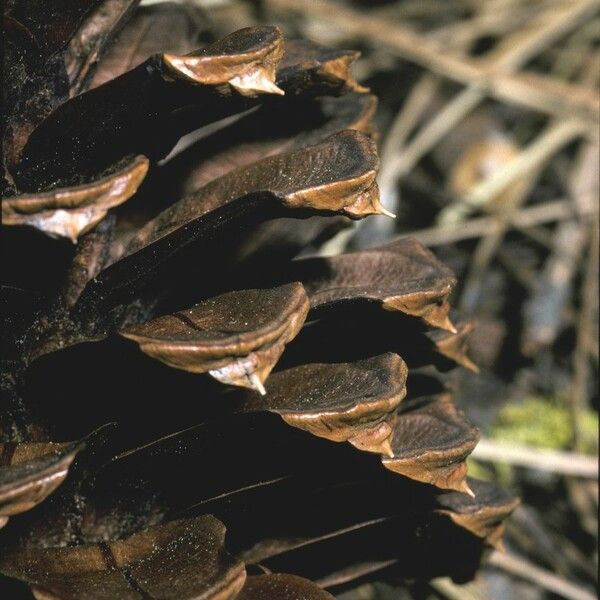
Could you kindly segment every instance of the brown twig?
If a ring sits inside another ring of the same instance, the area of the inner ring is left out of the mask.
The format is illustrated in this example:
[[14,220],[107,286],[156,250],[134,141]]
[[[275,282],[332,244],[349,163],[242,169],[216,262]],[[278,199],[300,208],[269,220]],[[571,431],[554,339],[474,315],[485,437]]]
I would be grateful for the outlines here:
[[589,364],[588,355],[589,339],[593,334],[595,317],[598,295],[598,246],[599,242],[598,227],[598,222],[594,221],[590,237],[589,252],[582,288],[581,297],[582,304],[579,316],[577,330],[577,341],[573,359],[574,369],[574,374],[570,396],[573,415],[575,439],[575,448],[581,448],[581,441],[580,436],[582,415],[588,406],[587,386],[589,377]]
[[[558,335],[562,318],[572,287],[572,281],[578,268],[590,228],[589,219],[581,216],[561,223],[556,232],[552,251],[541,273],[534,293],[524,307],[525,324],[523,338],[523,349],[531,353],[542,347],[551,345]],[[591,212],[600,187],[596,165],[598,160],[599,150],[598,144],[586,144],[580,150],[575,160],[575,165],[569,178],[569,187],[574,203],[583,211]]]
[[533,469],[551,472],[556,474],[576,476],[591,479],[598,479],[598,459],[594,457],[568,452],[553,451],[499,442],[487,439],[481,439],[471,455],[473,459],[496,462],[501,462]]
[[499,568],[511,574],[531,582],[551,592],[569,600],[595,600],[597,596],[587,589],[572,583],[557,575],[534,565],[522,558],[511,554],[494,551],[488,556],[488,564]]
[[497,57],[502,59],[494,63],[461,57],[447,52],[443,46],[418,33],[387,20],[334,3],[329,0],[269,0],[269,8],[300,11],[322,21],[338,26],[348,35],[384,45],[394,54],[418,64],[437,74],[479,90],[482,98],[488,94],[519,105],[551,114],[568,115],[577,115],[591,123],[596,123],[600,109],[597,99],[587,93],[581,94],[576,86],[563,87],[558,98],[552,85],[545,86],[539,78],[535,85],[540,87],[537,94],[527,79],[507,72],[517,69],[554,41],[593,15],[600,6],[599,0],[581,0],[551,7],[538,22],[534,22],[520,41],[500,47]]
[[[385,190],[393,188],[399,180],[417,164],[422,157],[426,154],[468,114],[485,99],[486,93],[479,84],[473,83],[460,92],[420,130],[402,152],[386,165]],[[511,71],[516,69],[560,35],[564,33],[565,22],[544,15],[529,27],[506,38],[499,48],[486,57],[487,71],[503,74],[503,70]],[[581,16],[578,11],[574,11],[566,22],[576,26]],[[511,83],[503,80],[503,89]],[[580,130],[580,135],[588,132],[585,130]],[[516,77],[509,72],[508,77]],[[536,90],[530,90],[534,95]],[[520,80],[516,79],[516,86]]]
[[474,583],[468,583],[461,585],[456,584],[449,578],[437,578],[430,581],[429,585],[438,593],[449,600],[490,600],[490,597],[479,587]]
[[569,143],[583,134],[586,129],[586,123],[575,119],[559,122],[555,122],[539,135],[537,139],[526,148],[513,160],[477,185],[461,200],[461,204],[453,205],[438,215],[438,222],[442,224],[461,220],[465,211],[487,205],[491,199],[496,197],[509,186],[518,180],[530,175],[534,171],[541,168],[553,155]]
[[428,38],[446,46],[450,44],[454,47],[468,47],[484,36],[500,36],[508,33],[540,12],[540,6],[535,4],[509,5],[501,3],[499,7],[497,2],[490,2],[480,4],[480,12],[471,18],[447,24],[427,33]]
[[[554,527],[549,527],[538,511],[531,506],[522,504],[515,510],[506,524],[511,541],[516,541],[520,547],[529,555],[539,556],[555,572],[567,578],[575,577],[583,572],[593,580],[597,580],[597,570],[593,560],[587,556],[570,540]],[[580,483],[582,480],[573,478]]]
[[412,89],[400,112],[392,122],[390,126],[380,153],[381,163],[378,181],[383,201],[395,192],[397,177],[394,164],[397,160],[398,156],[402,154],[404,146],[409,136],[422,117],[432,99],[439,88],[439,79],[427,73]]
[[[489,201],[513,182],[520,178],[528,182],[513,199],[513,209],[524,201],[548,159],[559,150],[583,133],[583,123],[575,119],[560,120],[555,118],[540,136],[513,161],[477,186],[464,199],[464,208],[459,205],[439,216],[441,221],[465,211],[469,205],[486,206]],[[474,253],[464,287],[460,305],[462,310],[469,311],[473,309],[478,300],[482,282],[482,275],[498,249],[507,230],[508,230],[503,216],[498,222],[497,228],[480,242]],[[588,73],[583,72],[584,85],[594,85],[595,79]],[[522,178],[529,173],[529,179]]]
[[[477,238],[487,235],[494,230],[497,224],[497,218],[490,216],[474,218],[460,224],[443,226],[437,226],[403,233],[395,238],[410,236],[414,237],[427,246],[438,246],[468,239]],[[538,225],[572,218],[575,213],[571,200],[562,199],[527,208],[523,208],[508,216],[508,222],[512,228],[525,231]]]

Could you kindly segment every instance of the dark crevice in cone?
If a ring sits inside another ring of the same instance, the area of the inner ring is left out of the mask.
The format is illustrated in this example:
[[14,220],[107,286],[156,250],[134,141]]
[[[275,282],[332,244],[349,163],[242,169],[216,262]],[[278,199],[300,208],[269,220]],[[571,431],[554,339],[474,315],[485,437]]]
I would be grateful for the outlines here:
[[[76,250],[75,244],[66,239],[53,239],[37,229],[26,227],[0,226],[1,245],[3,253],[7,258],[3,265],[3,285],[22,289],[34,294],[44,297],[49,297],[55,294],[69,269]],[[10,261],[8,258],[10,252]]]
[[[184,428],[190,424],[200,422],[204,410],[211,405],[216,389],[224,386],[207,377],[174,369],[157,361],[142,353],[136,345],[118,336],[113,336],[102,342],[85,343],[43,356],[32,363],[26,374],[21,393],[31,411],[30,418],[35,425],[46,428],[49,439],[62,440],[76,439],[106,422],[119,421],[125,429],[131,429],[131,438],[149,441],[152,435],[158,435]],[[164,402],[168,397],[170,410],[166,412]],[[85,392],[86,402],[80,401]],[[51,403],[46,398],[54,399]]]
[[313,252],[317,250],[326,242],[342,231],[352,227],[352,221],[349,217],[341,216],[315,216],[300,220],[291,218],[278,218],[258,224],[254,229],[252,234],[242,232],[238,240],[232,244],[227,262],[233,265],[232,272],[232,282],[249,281],[251,273],[263,273],[267,270],[272,271],[278,270],[302,252]]
[[[208,423],[170,436],[132,452],[126,452],[116,462],[109,462],[78,488],[82,499],[78,511],[85,505],[87,517],[83,519],[82,540],[102,539],[107,535],[130,535],[132,526],[186,510],[199,514],[210,511],[232,525],[232,547],[246,547],[257,542],[273,527],[296,537],[309,535],[314,510],[305,510],[306,521],[291,518],[284,512],[273,514],[271,503],[282,507],[294,497],[299,507],[307,503],[306,493],[318,505],[324,507],[324,497],[331,497],[331,512],[313,525],[334,529],[346,527],[353,523],[386,515],[403,496],[414,510],[427,511],[433,497],[430,486],[416,484],[382,469],[376,456],[358,452],[345,445],[334,444],[288,427],[275,415],[257,413],[233,416]],[[63,505],[70,502],[71,491],[57,494],[21,523],[39,523],[33,529],[29,526],[33,541],[47,537],[52,530],[61,531],[61,523],[65,520]],[[350,502],[342,512],[337,504],[339,494],[364,497],[360,502]],[[248,511],[265,511],[260,520],[245,523]],[[335,482],[345,483],[341,488]]]
[[[125,407],[117,396],[112,402],[106,400],[110,389],[110,381],[96,389],[100,403],[95,405],[101,410],[81,410],[77,405],[79,384],[73,380],[71,391],[62,386],[62,395],[68,402],[55,403],[52,415],[40,415],[40,421],[60,423],[60,415],[67,411],[78,414],[82,426],[91,428],[107,420],[119,419],[123,426],[134,426],[138,412],[144,406],[145,428],[138,428],[138,435],[147,436],[184,424],[187,419],[211,419],[240,412],[271,411],[281,415],[289,424],[335,441],[349,441],[360,449],[393,455],[391,443],[395,429],[401,431],[402,422],[395,412],[405,393],[406,368],[400,358],[391,354],[347,364],[315,364],[289,369],[272,374],[265,384],[268,394],[261,398],[258,394],[228,395],[210,400],[215,394],[201,379],[193,386],[194,376],[152,364],[151,360],[136,354],[135,348],[128,348],[125,353],[108,344],[94,344],[68,351],[81,357],[81,367],[77,370],[83,382],[90,377],[89,371],[99,367],[117,378],[124,394],[129,388],[140,400]],[[445,479],[435,470],[453,469],[460,465],[459,457],[450,445],[447,452],[436,453],[437,438],[460,441],[464,438],[455,438],[454,428],[464,426],[465,435],[472,430],[458,415],[454,424],[443,419],[429,421],[430,438],[398,438],[399,450],[412,458],[413,471],[404,466],[404,474],[443,486]],[[50,358],[40,363],[31,374],[31,381],[40,381],[39,393],[34,388],[29,390],[29,398],[42,397],[49,391],[46,373],[59,374],[60,363]],[[164,394],[177,398],[171,405],[175,417],[165,416],[159,407]],[[120,373],[116,370],[126,356],[127,372]],[[473,448],[470,437],[466,454]],[[66,430],[53,435],[70,435]],[[66,365],[73,364],[66,354]],[[407,419],[416,418],[411,410]],[[414,392],[419,386],[408,385]],[[421,454],[433,456],[431,461]],[[137,362],[140,371],[133,369]]]
[[[453,529],[451,520],[425,499],[426,486],[420,490],[413,484],[403,490],[399,483],[403,480],[392,476],[387,479],[372,476],[359,482],[360,474],[356,473],[355,479],[342,485],[334,484],[309,492],[302,486],[280,492],[282,497],[273,499],[273,503],[280,508],[274,523],[267,507],[253,509],[245,515],[255,526],[264,528],[265,540],[245,550],[242,555],[249,564],[256,562],[281,570],[309,574],[303,570],[317,555],[316,568],[335,569],[325,557],[330,553],[337,556],[344,567],[359,555],[362,560],[386,560],[402,557],[407,547],[418,552],[421,541],[425,544],[424,552],[433,552],[436,545],[447,543],[446,552],[455,544],[460,547],[461,540],[480,556],[485,541],[483,537]],[[434,570],[443,563],[444,570],[450,565],[458,569],[464,561],[454,555],[432,565],[426,561],[409,563],[408,570],[431,570],[426,577],[436,576]],[[369,545],[374,529],[381,536],[394,527],[394,521],[404,528],[404,535],[390,535],[384,545],[377,538]],[[443,533],[433,541],[422,534],[434,530],[441,526]],[[255,494],[251,506],[260,506],[265,501]],[[394,554],[399,547],[398,539],[405,539],[404,551]],[[243,530],[237,521],[231,521],[231,531]],[[233,536],[229,543],[244,545],[244,540]],[[242,507],[237,504],[230,508],[233,514],[238,514]],[[367,545],[370,549],[368,555],[360,555]],[[281,501],[286,498],[295,498],[293,503]],[[346,546],[352,558],[342,550]],[[470,498],[466,505],[475,503]],[[223,519],[228,520],[229,516],[224,514]]]
[[[46,503],[22,519],[10,533],[18,538],[20,529],[32,536],[26,546],[56,537],[81,509],[79,537],[81,543],[130,535],[140,527],[159,522],[169,515],[214,513],[230,527],[230,548],[244,551],[245,560],[258,560],[310,542],[312,538],[351,527],[355,524],[404,512],[426,514],[437,507],[429,486],[417,484],[381,469],[375,456],[356,452],[346,446],[333,444],[288,428],[272,415],[246,415],[190,429],[134,451],[124,453],[118,461],[106,463],[78,487],[80,499],[75,506],[70,506],[71,491],[58,492]],[[497,501],[499,511],[479,513],[482,507],[487,510],[489,501],[445,494],[443,510],[453,510],[452,501],[456,503],[460,514],[474,512],[483,528],[491,519],[493,528],[507,512],[506,496]],[[485,539],[482,527],[475,534]],[[352,498],[354,502],[343,502],[341,498]]]
[[[370,519],[366,513],[354,515],[354,524],[340,529],[323,529],[319,534],[314,525],[301,524],[297,530],[307,535],[297,537],[289,536],[262,543],[244,553],[245,559],[251,563],[256,560],[270,568],[298,573],[318,580],[323,586],[339,585],[345,576],[350,581],[360,576],[361,569],[369,563],[376,569],[386,567],[384,563],[399,560],[401,564],[395,572],[403,577],[412,577],[411,573],[419,572],[418,578],[429,578],[441,575],[440,564],[444,573],[463,580],[472,578],[473,567],[480,559],[484,546],[493,544],[489,531],[497,532],[498,522],[507,517],[516,506],[514,498],[504,494],[495,486],[471,480],[473,488],[487,495],[482,502],[461,494],[445,494],[440,496],[441,503],[453,496],[460,497],[458,511],[450,515],[445,508],[435,508],[429,513],[430,508],[419,497],[410,508],[396,504],[396,509],[388,513],[391,517],[381,517],[385,512],[373,512]],[[317,526],[342,524],[333,515],[342,508],[337,496],[332,496],[329,504],[320,499],[304,501],[303,507],[315,506],[329,516]],[[451,523],[458,524],[465,514],[482,514],[481,506],[490,502],[494,508],[485,512],[485,526],[476,531],[462,522],[460,530],[453,527]],[[364,501],[363,494],[368,494],[367,483],[363,487],[349,486],[340,491],[344,498],[350,497]],[[385,489],[376,484],[372,491],[393,501],[392,487]],[[410,548],[410,552],[397,552],[399,538]],[[330,555],[339,557],[339,562],[329,560]]]
[[[376,106],[375,97],[369,94],[361,94],[353,92],[337,98],[292,98],[284,97],[267,101],[257,110],[219,131],[198,141],[178,154],[158,170],[157,177],[167,182],[174,182],[181,187],[174,190],[179,196],[194,192],[202,186],[236,168],[247,165],[266,156],[294,148],[301,148],[319,143],[334,133],[347,129],[355,129],[367,134],[372,132],[371,120]],[[294,114],[298,117],[290,120],[290,114]]]
[[6,363],[15,362],[20,362],[21,356],[21,343],[23,335],[31,325],[43,301],[43,297],[39,293],[19,287],[10,285],[2,285],[0,289],[0,314],[2,333],[1,357]]
[[[95,172],[99,165],[106,167],[128,154],[143,154],[152,158],[160,158],[168,152],[185,131],[180,130],[173,112],[191,105],[202,105],[203,114],[198,125],[241,111],[249,106],[244,93],[230,93],[230,82],[250,68],[263,68],[262,59],[267,70],[273,69],[282,51],[282,36],[276,28],[264,27],[239,31],[193,55],[178,57],[174,55],[155,55],[140,65],[108,83],[75,97],[61,106],[34,131],[24,149],[16,177],[19,188],[25,191],[38,191],[69,180],[73,173]],[[191,61],[198,72],[191,74],[188,65]]]
[[118,29],[130,17],[137,2],[133,0],[88,0],[79,3],[51,2],[11,2],[5,12],[5,26],[8,30],[7,59],[5,63],[11,70],[9,77],[5,79],[3,89],[7,103],[7,126],[4,132],[4,148],[8,155],[5,164],[13,175],[28,138],[38,124],[71,96],[79,90],[90,69],[97,61],[104,47]]
[[[290,572],[315,580],[329,587],[345,580],[351,580],[360,575],[360,565],[399,560],[399,573],[402,577],[423,580],[449,575],[456,579],[470,579],[481,558],[483,546],[479,539],[465,531],[451,526],[442,517],[430,516],[420,519],[414,515],[387,520],[334,537],[317,544],[306,546],[263,562],[267,568],[277,571]],[[399,551],[398,540],[403,541],[403,546],[408,552]],[[357,572],[351,573],[353,566]],[[339,577],[345,571],[345,577]]]
[[[331,443],[286,426],[278,416],[266,414],[243,415],[196,427],[160,440],[133,452],[124,452],[118,460],[109,462],[70,484],[77,490],[78,503],[72,504],[73,488],[61,488],[36,510],[30,511],[19,521],[9,523],[7,530],[10,539],[20,539],[26,546],[37,545],[51,539],[55,545],[90,542],[127,536],[143,527],[163,520],[167,514],[173,515],[195,506],[196,515],[209,511],[221,513],[234,523],[243,516],[244,511],[227,514],[228,500],[217,501],[223,494],[263,482],[298,475],[306,482],[300,487],[310,491],[319,479],[326,486],[343,477],[356,478],[360,473],[385,474],[375,456],[357,452],[349,447]],[[241,536],[251,546],[262,538],[259,523],[239,528],[233,536]],[[268,508],[270,499],[281,502],[281,498],[266,490],[265,502],[246,504],[246,510],[254,506]],[[295,522],[274,516],[273,527],[296,527]],[[347,511],[365,510],[360,504],[350,504]],[[72,531],[71,522],[80,524]],[[208,507],[206,500],[215,499]],[[315,459],[319,465],[315,472]]]
[[[232,549],[254,547],[260,540],[310,537],[388,515],[405,512],[426,514],[435,507],[430,489],[386,472],[376,465],[375,457],[329,443],[285,427],[283,423],[266,415],[246,415],[235,419],[191,429],[131,453],[126,453],[116,462],[108,463],[79,488],[81,498],[76,510],[86,507],[80,521],[85,542],[132,535],[131,527],[137,529],[162,520],[165,514],[189,506],[196,513],[215,512],[231,528],[230,543]],[[70,518],[63,510],[71,495],[59,492],[44,505],[33,511],[12,530],[12,536],[24,526],[33,536],[27,546],[52,538],[52,530],[62,531],[61,522]],[[340,504],[341,498],[354,497],[354,502]],[[295,473],[301,477],[297,482],[288,478]],[[217,480],[210,473],[223,473]],[[464,510],[469,510],[469,502],[463,502]]]
[[[73,98],[56,109],[30,136],[22,154],[16,177],[18,187],[24,191],[41,191],[70,180],[74,173],[93,173],[101,164],[103,168],[118,161],[126,154],[143,154],[153,159],[164,157],[182,135],[209,122],[243,111],[257,103],[256,94],[276,94],[283,93],[274,83],[276,66],[284,49],[281,36],[276,28],[256,27],[239,31],[198,52],[185,55],[157,54],[114,80]],[[318,94],[340,92],[348,80],[336,74],[333,78],[334,90],[321,85],[323,79],[329,85],[333,79],[328,69],[314,68],[297,52],[297,61],[287,67],[282,81],[283,91]],[[48,148],[61,148],[57,155],[48,154]],[[313,74],[307,77],[307,69]]]
[[27,1],[19,0],[13,0],[6,6],[6,13],[23,24],[35,40],[43,57],[47,58],[53,54],[63,50],[75,34],[83,21],[98,5],[102,4],[102,0],[87,0],[73,4],[67,0],[60,0],[50,4],[40,0]]
[[39,123],[68,97],[68,81],[64,64],[60,56],[51,57],[46,60],[42,60],[40,47],[32,33],[23,24],[9,14],[4,16],[3,26],[4,38],[3,48],[4,52],[3,102],[4,122],[2,140],[3,144],[2,163],[3,172],[1,193],[3,198],[15,193],[14,170],[19,161],[21,152],[31,133]]
[[426,367],[421,369],[413,369],[409,370],[409,374],[407,380],[407,400],[416,400],[425,397],[441,395],[449,391],[447,386],[436,371]]
[[311,361],[326,362],[347,362],[387,352],[398,353],[411,369],[433,364],[438,370],[445,372],[459,365],[469,367],[473,364],[467,355],[468,339],[472,326],[469,322],[459,320],[455,323],[458,333],[454,334],[444,330],[430,329],[418,318],[395,311],[382,311],[378,305],[364,303],[337,307],[336,310],[323,313],[320,319],[310,320],[290,345],[281,362],[281,366],[293,366]]
[[[106,269],[88,284],[75,308],[82,319],[90,312],[93,318],[121,305],[147,288],[160,277],[162,291],[168,281],[172,289],[177,289],[172,276],[179,275],[180,282],[190,268],[198,274],[198,256],[215,249],[217,236],[232,235],[239,229],[267,219],[288,214],[301,218],[317,213],[343,213],[356,218],[376,213],[379,207],[375,179],[377,164],[375,147],[369,139],[357,132],[347,131],[333,136],[321,144],[294,152],[265,159],[212,182],[193,195],[181,200],[145,226],[130,243],[125,256]],[[224,273],[212,273],[216,282]],[[173,263],[176,258],[178,268],[174,274]],[[210,271],[210,263],[201,266]],[[195,284],[197,299],[200,286]],[[295,174],[292,178],[286,176],[287,172]]]
[[[214,502],[203,506],[210,510],[220,511],[223,519],[231,524],[230,547],[240,549],[241,555],[248,564],[259,563],[305,548],[309,550],[328,540],[340,537],[385,521],[389,516],[403,515],[410,520],[419,515],[427,519],[435,508],[431,496],[425,485],[421,490],[413,484],[394,476],[384,477],[376,464],[371,472],[358,469],[353,473],[346,473],[344,479],[335,474],[330,478],[317,474],[312,487],[308,486],[309,478],[275,484],[247,498],[235,496],[231,499],[234,504],[235,510],[223,503],[221,507]],[[241,527],[240,514],[253,521],[247,528]],[[275,506],[281,507],[277,514],[270,516]]]
[[[84,553],[91,543],[127,538],[187,509],[188,515],[214,513],[228,526],[227,547],[250,562],[257,559],[280,570],[321,577],[353,561],[397,555],[398,549],[441,554],[434,562],[416,561],[404,566],[406,576],[460,575],[460,566],[472,568],[476,557],[456,563],[453,553],[438,548],[447,544],[471,549],[480,554],[484,540],[446,511],[454,512],[453,501],[460,514],[474,513],[485,521],[489,513],[481,515],[473,500],[458,498],[459,494],[441,495],[443,535],[423,535],[423,531],[437,531],[439,520],[435,515],[438,506],[429,486],[416,484],[381,469],[375,457],[289,428],[276,417],[258,413],[238,416],[187,430],[98,466],[75,487],[79,500],[72,505],[72,489],[59,490],[47,502],[7,527],[8,538],[14,540],[5,571],[11,568],[11,557],[24,552],[35,556],[44,540],[60,546],[58,535],[72,519],[79,523],[77,537]],[[498,498],[498,510],[492,512],[492,528],[507,509],[506,499]],[[386,524],[384,531],[394,530],[397,535],[382,533],[377,525],[390,519],[400,521],[400,532]],[[323,561],[323,557],[341,544],[349,552],[334,554],[340,561]]]
[[[148,439],[153,435],[175,430],[200,420],[241,411],[272,410],[293,411],[293,393],[306,398],[305,419],[307,428],[312,420],[321,434],[343,439],[353,438],[352,430],[359,436],[354,440],[360,447],[362,435],[372,434],[383,438],[390,430],[385,421],[404,394],[405,364],[395,355],[385,355],[352,364],[328,365],[311,365],[273,374],[265,383],[268,394],[264,401],[251,395],[218,393],[219,383],[211,384],[208,377],[170,368],[142,354],[134,344],[112,338],[105,342],[80,345],[39,359],[30,367],[24,392],[35,423],[44,423],[51,439],[74,439],[108,421],[118,421],[125,427],[133,427],[132,438]],[[329,432],[319,426],[319,411],[325,411],[328,401],[339,413],[331,415],[332,424],[339,419],[342,430]],[[79,400],[90,379],[96,382],[93,388],[86,391],[87,402],[84,406]],[[313,387],[302,390],[302,374],[311,377]],[[338,391],[327,381],[330,374],[341,387]],[[171,411],[164,412],[163,403],[168,396]],[[111,393],[115,381],[119,382],[119,394]],[[284,418],[294,421],[298,419],[291,413]],[[140,410],[144,415],[144,424],[139,424]],[[56,398],[51,405],[45,401],[46,397]],[[310,389],[315,396],[309,404]],[[106,377],[98,378],[97,372],[105,373]],[[311,403],[314,416],[309,418]]]
[[[175,199],[192,192],[216,178],[270,155],[322,142],[328,136],[345,129],[355,129],[367,133],[371,131],[371,119],[375,105],[374,97],[366,94],[351,93],[341,97],[315,100],[301,98],[296,100],[284,97],[278,102],[269,102],[254,113],[197,142],[154,171],[134,201],[123,207],[120,216],[120,235],[117,246],[121,247],[136,230],[130,224],[149,219]],[[322,242],[350,223],[348,219],[313,217],[305,221],[278,219],[259,224],[250,231],[242,231],[232,239],[227,251],[231,255],[227,260],[228,264],[244,263],[240,273],[248,273],[248,268],[260,270],[265,263],[284,263],[310,244]],[[295,113],[297,118],[289,119],[290,113]]]

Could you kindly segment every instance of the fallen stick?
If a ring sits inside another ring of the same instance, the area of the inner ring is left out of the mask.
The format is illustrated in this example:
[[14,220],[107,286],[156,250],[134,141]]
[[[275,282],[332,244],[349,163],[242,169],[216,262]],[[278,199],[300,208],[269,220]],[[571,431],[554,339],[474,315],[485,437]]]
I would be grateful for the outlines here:
[[386,46],[390,51],[404,59],[414,62],[437,74],[478,89],[483,97],[488,94],[525,107],[560,116],[577,115],[591,123],[596,123],[600,109],[597,98],[571,84],[561,85],[559,98],[552,80],[537,77],[535,84],[529,80],[530,75],[514,75],[504,72],[516,69],[530,60],[535,54],[590,17],[600,8],[599,0],[582,0],[568,3],[550,10],[522,42],[500,50],[505,57],[500,64],[491,65],[486,61],[462,57],[449,53],[443,45],[396,23],[325,0],[269,0],[268,8],[299,11],[323,22],[338,26],[345,34]]
[[511,465],[546,471],[562,475],[576,476],[591,479],[598,479],[598,472],[599,464],[597,458],[574,453],[541,449],[499,442],[487,439],[481,439],[471,455],[476,460],[507,463]]
[[[483,87],[479,79],[473,81],[464,89],[459,92],[428,122],[420,129],[398,155],[386,161],[382,190],[384,195],[395,188],[397,182],[401,179],[445,136],[464,118],[480,104],[493,90],[490,81]],[[522,65],[571,28],[579,24],[582,17],[581,8],[584,4],[577,4],[555,14],[555,10],[548,11],[531,23],[524,30],[505,37],[500,45],[477,64],[485,65],[485,73],[499,74],[517,81],[518,77],[511,73]],[[586,135],[596,130],[597,117],[593,123],[586,121],[590,129],[581,131],[580,135]],[[469,58],[458,54],[452,59],[462,59],[464,64]],[[557,100],[555,87],[550,101],[555,104]],[[510,82],[503,78],[503,86],[510,86]],[[568,113],[570,122],[575,113]],[[478,189],[478,193],[485,193],[485,190]],[[422,43],[428,43],[426,38]],[[448,56],[442,53],[442,58]],[[536,90],[531,90],[533,96]],[[566,93],[571,97],[571,91]]]
[[455,583],[448,577],[440,577],[430,581],[429,584],[437,592],[449,600],[491,600],[489,596],[478,586],[472,582],[460,585]]
[[555,122],[547,128],[537,139],[524,149],[510,162],[477,185],[458,203],[447,208],[438,215],[438,223],[456,222],[462,220],[464,213],[487,204],[511,184],[535,170],[542,167],[553,155],[565,146],[585,133],[586,124],[575,119],[559,122]]
[[[437,246],[456,242],[468,239],[479,238],[493,231],[497,226],[497,217],[487,216],[474,218],[458,224],[431,227],[402,233],[394,238],[413,236],[427,246]],[[511,215],[508,222],[509,226],[516,229],[526,229],[538,225],[572,218],[575,214],[573,203],[569,200],[562,199],[522,209]]]
[[524,559],[511,554],[494,551],[488,557],[488,564],[499,568],[511,574],[531,582],[551,592],[569,600],[596,600],[597,596],[581,586],[574,584],[551,572],[536,566]]
[[[552,345],[560,332],[562,317],[572,291],[572,283],[581,260],[589,234],[590,224],[586,219],[576,218],[561,223],[555,233],[552,251],[544,266],[537,284],[535,292],[525,305],[524,316],[523,349],[530,354],[542,348]],[[590,210],[590,201],[597,200],[599,187],[598,172],[596,167],[600,150],[597,143],[584,145],[580,148],[568,183],[571,196],[578,207],[582,210]],[[589,329],[589,322],[583,327]],[[587,351],[583,351],[587,358]]]
[[588,226],[573,219],[562,222],[555,233],[555,241],[553,250],[534,284],[531,296],[526,302],[523,309],[524,327],[521,346],[524,354],[531,356],[541,349],[552,345],[565,325],[563,318],[564,311],[572,294],[572,285],[588,235]]

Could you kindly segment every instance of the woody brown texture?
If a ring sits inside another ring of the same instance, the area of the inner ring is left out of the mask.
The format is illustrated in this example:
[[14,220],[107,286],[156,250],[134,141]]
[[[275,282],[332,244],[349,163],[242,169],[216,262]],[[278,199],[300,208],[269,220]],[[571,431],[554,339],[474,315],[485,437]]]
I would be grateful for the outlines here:
[[3,234],[9,262],[2,293],[4,324],[0,461],[0,586],[24,582],[37,599],[323,599],[358,577],[425,579],[444,574],[463,581],[473,576],[485,547],[499,544],[503,523],[516,501],[493,486],[467,479],[465,459],[477,443],[478,433],[431,374],[425,386],[412,383],[414,370],[424,366],[477,368],[467,354],[470,321],[450,318],[453,274],[419,243],[409,239],[343,256],[300,258],[355,220],[386,213],[379,202],[373,120],[377,100],[351,78],[350,66],[357,52],[327,49],[302,40],[285,40],[277,27],[249,27],[212,42],[205,14],[187,5],[161,4],[141,8],[130,0],[45,3],[14,0],[5,3],[5,124],[3,142]]

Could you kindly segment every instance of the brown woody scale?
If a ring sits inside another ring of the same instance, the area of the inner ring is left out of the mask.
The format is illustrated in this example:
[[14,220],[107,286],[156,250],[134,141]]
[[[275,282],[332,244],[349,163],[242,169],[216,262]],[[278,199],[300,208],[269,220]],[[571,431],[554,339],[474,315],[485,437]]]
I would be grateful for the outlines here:
[[479,435],[433,378],[427,386],[412,385],[408,369],[432,364],[443,370],[457,364],[476,369],[465,351],[472,322],[449,319],[449,297],[456,282],[451,272],[418,242],[407,238],[387,246],[335,257],[291,259],[321,244],[353,220],[382,213],[376,180],[378,162],[372,123],[377,100],[351,78],[350,65],[358,54],[285,39],[276,27],[249,27],[207,45],[208,23],[199,9],[168,3],[139,8],[133,0],[86,0],[78,3],[11,0],[5,3],[5,124],[3,136],[3,232],[9,265],[2,297],[6,333],[3,357],[0,462],[0,590],[26,582],[37,599],[321,599],[357,578],[471,578],[485,547],[500,543],[503,521],[516,502],[494,486],[467,480],[465,462]]

